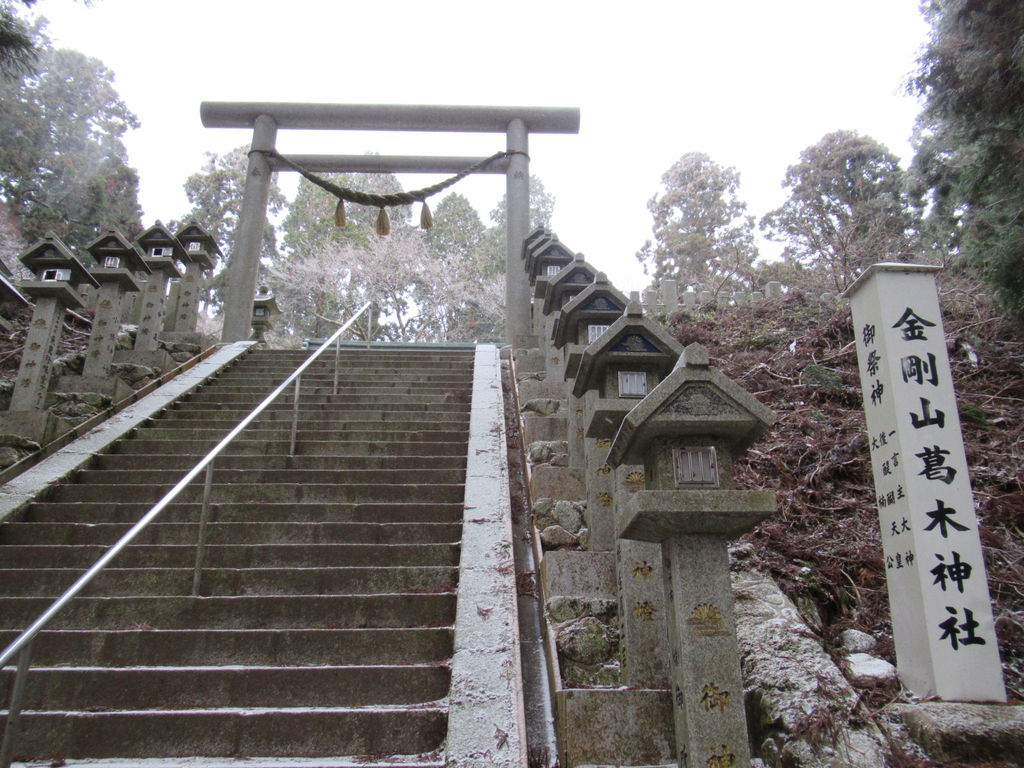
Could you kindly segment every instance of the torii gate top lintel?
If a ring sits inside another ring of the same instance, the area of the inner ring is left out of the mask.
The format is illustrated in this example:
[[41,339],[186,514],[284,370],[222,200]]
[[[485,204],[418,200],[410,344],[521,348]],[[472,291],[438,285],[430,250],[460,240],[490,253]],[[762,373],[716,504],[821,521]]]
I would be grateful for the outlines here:
[[261,115],[267,115],[280,129],[414,131],[437,132],[480,132],[505,133],[513,120],[522,120],[529,133],[553,133],[574,134],[579,132],[581,111],[577,108],[490,106],[373,105],[269,102],[201,102],[200,115],[205,128],[253,128]]
[[[222,342],[241,341],[249,336],[253,293],[257,276],[271,173],[287,167],[272,157],[278,129],[505,133],[508,157],[490,172],[506,173],[506,339],[512,342],[531,331],[529,286],[524,272],[513,255],[520,253],[529,228],[529,170],[528,139],[530,133],[579,133],[580,112],[578,108],[483,106],[372,105],[268,102],[201,102],[200,115],[205,128],[252,128],[253,136],[243,199],[229,271]],[[350,156],[300,156],[306,170],[393,172],[461,171],[473,163],[464,163],[465,158],[379,157],[357,159]]]

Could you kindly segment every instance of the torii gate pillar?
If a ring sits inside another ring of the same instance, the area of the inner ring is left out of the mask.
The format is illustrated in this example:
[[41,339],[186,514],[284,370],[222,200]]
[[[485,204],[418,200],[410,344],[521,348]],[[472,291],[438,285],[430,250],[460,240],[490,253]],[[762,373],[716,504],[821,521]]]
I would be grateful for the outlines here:
[[238,227],[228,275],[222,342],[246,341],[251,335],[252,309],[266,219],[266,212],[272,174],[267,156],[263,152],[251,150],[271,150],[275,148],[277,125],[270,115],[260,114],[255,121]]
[[505,328],[506,340],[510,345],[519,337],[531,333],[531,303],[528,276],[520,261],[524,241],[529,231],[529,176],[528,131],[522,119],[515,119],[509,123],[507,131],[507,151],[511,152],[506,177],[506,281]]

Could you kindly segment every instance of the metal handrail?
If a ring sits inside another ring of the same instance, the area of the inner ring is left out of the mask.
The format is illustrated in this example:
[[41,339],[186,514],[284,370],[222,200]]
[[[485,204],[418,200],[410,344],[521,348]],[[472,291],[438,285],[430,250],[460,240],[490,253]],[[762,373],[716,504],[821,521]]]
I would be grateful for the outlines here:
[[192,594],[197,594],[202,564],[214,459],[294,381],[295,386],[290,444],[290,455],[294,455],[301,373],[333,343],[337,342],[335,356],[334,394],[337,390],[338,350],[340,346],[340,336],[349,329],[362,314],[367,314],[366,348],[371,347],[372,327],[372,302],[367,302],[252,411],[207,454],[127,532],[100,557],[95,563],[0,654],[0,670],[18,656],[18,669],[12,689],[11,699],[0,752],[0,768],[9,768],[11,762],[25,684],[34,639],[64,607],[86,587],[106,566],[206,468],[207,474],[205,479]]

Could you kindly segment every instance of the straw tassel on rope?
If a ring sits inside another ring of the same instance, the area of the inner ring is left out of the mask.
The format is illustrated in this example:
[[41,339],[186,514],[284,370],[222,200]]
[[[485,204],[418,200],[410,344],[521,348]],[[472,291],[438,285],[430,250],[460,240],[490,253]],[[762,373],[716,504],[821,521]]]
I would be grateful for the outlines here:
[[343,200],[339,198],[335,212],[335,225],[339,228],[347,227],[347,218]]
[[423,199],[420,214],[420,228],[424,230],[428,230],[432,228],[433,224],[433,217],[427,202]]
[[386,236],[390,234],[391,228],[389,217],[386,208],[380,207],[376,223],[376,232],[378,236]]

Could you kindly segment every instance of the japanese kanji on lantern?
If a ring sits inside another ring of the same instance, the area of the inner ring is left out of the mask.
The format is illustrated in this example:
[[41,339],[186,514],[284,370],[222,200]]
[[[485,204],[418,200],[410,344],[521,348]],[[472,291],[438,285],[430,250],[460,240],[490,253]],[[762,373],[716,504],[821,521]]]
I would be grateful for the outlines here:
[[1005,701],[1005,693],[979,533],[935,283],[936,266],[882,263],[871,266],[846,292],[851,301],[861,380],[900,680],[917,696],[936,696],[944,700]]

